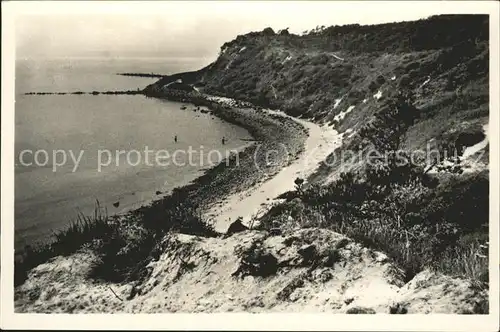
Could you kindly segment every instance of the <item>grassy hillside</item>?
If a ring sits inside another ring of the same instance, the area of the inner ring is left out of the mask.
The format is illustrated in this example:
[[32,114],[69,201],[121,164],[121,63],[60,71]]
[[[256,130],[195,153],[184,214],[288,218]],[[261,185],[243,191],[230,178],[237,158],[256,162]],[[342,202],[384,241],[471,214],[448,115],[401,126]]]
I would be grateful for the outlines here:
[[[443,15],[417,21],[368,26],[352,25],[317,28],[301,35],[290,34],[285,30],[275,32],[269,28],[243,35],[222,45],[218,60],[199,71],[185,74],[187,81],[207,93],[245,100],[261,106],[281,109],[290,114],[329,124],[344,134],[343,146],[331,154],[314,175],[299,184],[296,191],[286,196],[286,202],[277,204],[262,220],[262,227],[267,229],[318,226],[333,229],[386,252],[403,266],[410,278],[427,266],[483,282],[487,280],[487,259],[485,255],[488,227],[488,154],[484,153],[465,169],[466,162],[445,157],[445,153],[463,154],[463,149],[481,142],[485,137],[483,130],[489,119],[489,23],[487,15]],[[413,161],[403,168],[391,163],[368,167],[363,161],[347,162],[340,155],[347,150],[365,156],[371,148],[380,152],[401,151],[407,155],[430,147],[437,150],[440,163],[427,159],[423,165]],[[166,77],[145,90],[153,94],[175,77]],[[451,165],[442,162],[451,159]]]

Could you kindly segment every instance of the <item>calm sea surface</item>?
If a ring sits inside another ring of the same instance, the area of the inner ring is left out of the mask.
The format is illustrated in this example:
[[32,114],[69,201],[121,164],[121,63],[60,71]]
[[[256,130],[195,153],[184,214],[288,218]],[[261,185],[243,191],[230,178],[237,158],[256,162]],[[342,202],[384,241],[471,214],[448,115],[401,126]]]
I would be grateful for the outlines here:
[[[142,205],[158,197],[157,191],[165,192],[194,180],[229,150],[239,149],[247,144],[241,140],[250,138],[247,131],[207,114],[192,111],[193,107],[189,104],[186,110],[180,110],[182,104],[130,95],[22,95],[27,92],[99,91],[143,89],[155,79],[119,76],[118,72],[151,72],[166,74],[199,68],[205,64],[193,60],[131,59],[108,60],[104,59],[59,59],[55,60],[17,60],[16,66],[15,137],[16,164],[15,171],[15,248],[45,240],[56,230],[66,226],[80,212],[88,215],[94,211],[96,199],[111,214]],[[222,137],[226,137],[226,144],[222,145]],[[179,142],[173,142],[176,134]]]

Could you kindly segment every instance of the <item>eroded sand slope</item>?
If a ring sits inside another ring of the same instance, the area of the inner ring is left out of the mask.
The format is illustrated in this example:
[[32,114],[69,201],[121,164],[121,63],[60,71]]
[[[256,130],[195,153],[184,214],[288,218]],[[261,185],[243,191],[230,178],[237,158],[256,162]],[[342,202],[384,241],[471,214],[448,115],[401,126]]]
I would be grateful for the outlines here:
[[407,283],[402,272],[392,264],[385,254],[365,248],[342,235],[326,230],[312,228],[293,231],[286,234],[273,235],[260,231],[247,231],[225,238],[205,238],[175,233],[164,238],[162,244],[163,254],[148,266],[149,276],[141,283],[115,284],[90,280],[87,276],[96,257],[85,249],[70,257],[58,257],[33,269],[27,281],[16,289],[16,312],[81,312],[90,313],[115,312],[150,313],[173,312],[299,312],[369,313],[479,313],[487,300],[487,293],[474,287],[470,282],[425,271],[420,273]]

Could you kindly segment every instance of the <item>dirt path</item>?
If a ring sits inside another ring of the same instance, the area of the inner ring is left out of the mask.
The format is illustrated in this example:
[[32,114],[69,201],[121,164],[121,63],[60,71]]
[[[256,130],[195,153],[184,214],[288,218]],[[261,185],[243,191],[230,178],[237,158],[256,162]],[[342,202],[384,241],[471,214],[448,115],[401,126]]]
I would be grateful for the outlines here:
[[276,197],[294,188],[294,181],[297,177],[306,178],[317,168],[319,163],[325,159],[336,147],[340,146],[342,142],[341,137],[337,131],[327,125],[323,126],[304,120],[291,117],[282,112],[274,111],[268,111],[269,113],[290,118],[307,128],[309,132],[309,136],[306,141],[304,151],[297,160],[293,161],[291,165],[282,169],[278,174],[268,180],[240,193],[233,194],[220,204],[214,205],[206,214],[215,220],[216,231],[225,232],[232,221],[239,217],[243,217],[244,223],[248,223],[252,217],[258,215],[270,205]]

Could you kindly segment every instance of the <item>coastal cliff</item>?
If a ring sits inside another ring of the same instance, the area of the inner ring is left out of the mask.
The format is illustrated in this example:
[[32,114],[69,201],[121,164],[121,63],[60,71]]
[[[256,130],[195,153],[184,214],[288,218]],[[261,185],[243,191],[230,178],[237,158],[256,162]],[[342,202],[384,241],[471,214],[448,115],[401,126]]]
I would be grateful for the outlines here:
[[[77,227],[59,238],[49,249],[40,250],[21,271],[16,290],[16,310],[23,312],[154,312],[275,311],[299,310],[350,313],[464,313],[483,314],[488,312],[488,269],[489,177],[488,172],[489,70],[488,15],[445,15],[418,21],[365,26],[353,25],[316,28],[299,35],[268,29],[239,36],[221,47],[217,61],[197,71],[166,76],[142,90],[145,95],[207,106],[219,117],[246,127],[270,151],[284,144],[289,150],[279,155],[264,177],[255,159],[256,144],[243,152],[243,167],[217,166],[189,187],[176,190],[170,196],[123,217],[99,219],[99,232],[92,227]],[[263,184],[325,142],[307,147],[306,131],[295,118],[274,114],[264,109],[274,109],[338,134],[341,144],[329,145],[330,151],[299,177],[287,177],[288,189],[277,197],[260,197],[249,192],[265,191]],[[239,233],[224,235],[216,231],[206,211],[220,211],[234,203],[231,194],[243,205],[263,205],[263,211],[257,215],[241,215]],[[395,162],[394,151],[408,157],[430,146],[437,152],[432,158],[409,159],[402,165]],[[368,163],[366,159],[348,160],[344,153],[364,157],[375,150],[387,156],[385,162]],[[82,233],[88,235],[68,252],[59,249]],[[56,294],[47,286],[56,281],[64,292]]]

